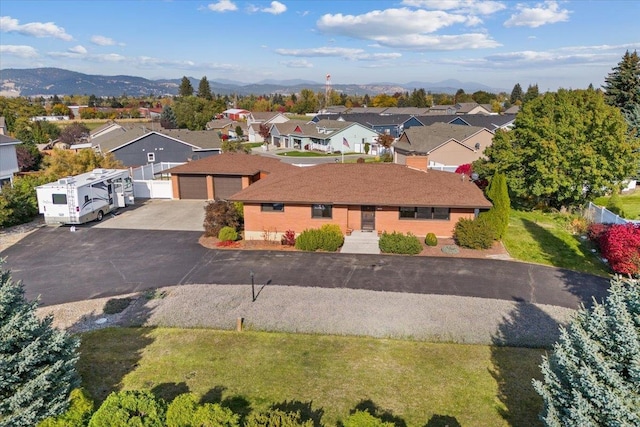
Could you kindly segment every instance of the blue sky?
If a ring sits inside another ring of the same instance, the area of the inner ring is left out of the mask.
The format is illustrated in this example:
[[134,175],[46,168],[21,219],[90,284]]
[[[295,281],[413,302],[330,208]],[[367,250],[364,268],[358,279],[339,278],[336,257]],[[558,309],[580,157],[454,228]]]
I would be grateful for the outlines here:
[[598,88],[627,51],[640,50],[640,1],[540,1],[536,2],[443,0],[355,1],[237,1],[233,0],[111,1],[2,0],[0,4],[0,68],[58,67],[90,74],[113,75],[123,74],[152,78],[206,77],[211,81],[223,79],[252,83],[268,79],[301,79],[324,82],[328,73],[333,84],[362,84],[376,82],[406,83],[412,81],[437,82],[449,79],[486,84],[491,87],[510,90],[517,82],[525,89],[530,84],[538,84],[540,91],[587,87],[591,82]]

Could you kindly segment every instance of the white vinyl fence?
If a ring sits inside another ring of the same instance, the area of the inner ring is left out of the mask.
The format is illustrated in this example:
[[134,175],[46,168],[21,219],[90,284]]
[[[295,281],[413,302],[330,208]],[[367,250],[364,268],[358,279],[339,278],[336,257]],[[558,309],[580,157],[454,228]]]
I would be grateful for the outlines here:
[[589,201],[588,205],[585,209],[583,216],[592,223],[613,224],[640,223],[640,221],[629,220],[621,217],[603,207],[598,206]]
[[133,182],[134,197],[139,198],[164,199],[173,199],[173,189],[171,180],[161,174],[166,170],[184,164],[184,163],[161,162],[156,164],[151,163],[131,170]]

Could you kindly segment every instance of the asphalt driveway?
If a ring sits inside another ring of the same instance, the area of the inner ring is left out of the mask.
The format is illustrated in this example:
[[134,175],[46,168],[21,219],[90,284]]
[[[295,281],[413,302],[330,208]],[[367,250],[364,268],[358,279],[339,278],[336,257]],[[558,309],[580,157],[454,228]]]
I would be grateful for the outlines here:
[[576,308],[582,303],[589,304],[593,297],[600,299],[606,295],[608,280],[596,276],[536,265],[500,260],[469,259],[264,251],[212,250],[198,245],[199,231],[168,231],[117,229],[86,227],[73,232],[67,227],[46,227],[35,231],[1,253],[15,280],[23,280],[28,299],[40,296],[42,305],[49,305],[117,295],[164,286],[199,284],[250,284],[253,271],[256,284],[269,284],[331,288],[346,288],[424,294],[456,295],[511,300]]

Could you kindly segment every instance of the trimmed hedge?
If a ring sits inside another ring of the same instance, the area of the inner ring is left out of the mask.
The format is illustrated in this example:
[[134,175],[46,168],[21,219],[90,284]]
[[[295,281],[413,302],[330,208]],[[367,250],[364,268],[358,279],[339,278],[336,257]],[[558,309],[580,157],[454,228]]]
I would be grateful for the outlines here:
[[220,241],[236,241],[238,238],[238,234],[236,230],[232,227],[226,226],[219,231],[218,236],[217,236]]
[[83,427],[87,425],[94,411],[94,404],[85,391],[81,389],[73,389],[70,394],[70,404],[68,409],[62,414],[56,417],[51,417],[47,418],[38,424],[38,427]]
[[385,232],[380,236],[379,245],[380,250],[384,253],[415,255],[420,253],[423,248],[419,239],[414,235],[410,233],[405,234],[398,232],[389,233]]
[[437,246],[438,242],[438,240],[435,234],[433,233],[428,233],[425,237],[425,244],[428,246]]
[[246,427],[313,427],[314,423],[313,420],[303,420],[299,411],[295,412],[285,412],[277,409],[273,409],[263,413],[254,413],[250,415],[243,425]]
[[344,237],[339,226],[334,224],[325,224],[319,229],[309,229],[305,230],[299,235],[295,241],[295,247],[300,250],[307,251],[314,251],[321,250],[329,252],[336,252],[344,243]]
[[496,233],[490,222],[482,217],[474,219],[461,218],[457,223],[454,230],[454,239],[459,246],[472,249],[488,249],[492,247],[494,239]]
[[112,392],[93,415],[89,423],[89,427],[102,427],[106,426],[115,427],[141,426],[142,427],[163,427],[166,414],[166,404],[163,399],[158,399],[149,391],[132,391],[126,390],[118,392]]

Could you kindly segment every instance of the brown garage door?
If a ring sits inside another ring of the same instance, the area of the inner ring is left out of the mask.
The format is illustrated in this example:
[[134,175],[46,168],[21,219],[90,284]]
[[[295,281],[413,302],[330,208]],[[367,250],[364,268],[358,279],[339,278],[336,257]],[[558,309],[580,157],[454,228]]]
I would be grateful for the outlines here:
[[179,183],[180,199],[200,199],[204,200],[208,199],[207,191],[206,178],[205,176],[198,176],[180,175],[178,179]]
[[222,199],[226,199],[232,195],[242,190],[242,177],[214,176],[213,180],[214,182],[214,195],[216,200]]

